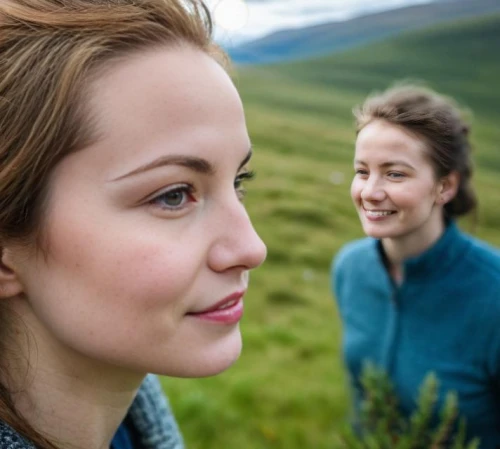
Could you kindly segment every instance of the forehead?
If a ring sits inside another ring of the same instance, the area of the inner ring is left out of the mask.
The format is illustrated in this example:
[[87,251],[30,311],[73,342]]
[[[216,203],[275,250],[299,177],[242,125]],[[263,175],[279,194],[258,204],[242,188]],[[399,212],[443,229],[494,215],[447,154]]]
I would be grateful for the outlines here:
[[203,126],[214,118],[223,120],[242,117],[243,111],[239,96],[227,73],[213,58],[199,50],[186,45],[177,45],[168,47],[160,47],[123,57],[106,68],[95,77],[91,85],[89,102],[92,112],[98,116],[98,123],[101,130],[111,128],[118,123],[122,126],[134,129],[139,126],[160,124],[165,127],[176,128],[191,125],[196,120],[197,126]]
[[155,158],[171,153],[199,156],[202,151],[204,157],[212,156],[222,158],[234,153],[234,148],[241,148],[245,155],[250,145],[241,100],[231,80],[225,71],[213,58],[199,50],[185,45],[168,46],[130,55],[115,62],[96,75],[89,88],[88,109],[97,128],[97,142],[94,146],[102,148],[100,158],[108,165],[113,164],[117,167],[116,171],[128,171]]
[[356,140],[356,158],[367,159],[371,161],[378,161],[387,162],[387,159],[397,158],[414,162],[423,162],[428,163],[427,148],[424,140],[400,126],[392,124],[383,120],[375,120],[364,127],[359,133]]

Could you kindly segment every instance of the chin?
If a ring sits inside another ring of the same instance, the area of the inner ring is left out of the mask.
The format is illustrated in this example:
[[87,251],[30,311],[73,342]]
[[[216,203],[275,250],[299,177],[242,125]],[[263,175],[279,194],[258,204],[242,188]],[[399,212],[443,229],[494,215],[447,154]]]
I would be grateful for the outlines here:
[[372,227],[363,227],[364,233],[368,236],[377,239],[385,239],[394,237],[394,233],[390,232],[386,231],[388,230],[375,229]]
[[374,229],[370,227],[364,227],[363,230],[366,235],[375,238],[383,238],[387,237],[387,232],[381,232],[380,230]]
[[169,366],[163,366],[155,373],[172,377],[189,378],[200,378],[213,376],[223,372],[233,365],[239,359],[242,349],[242,340],[239,331],[226,336],[215,342],[198,347],[186,348],[185,352],[178,354],[179,359],[175,361],[170,358]]
[[378,239],[387,237],[387,231],[382,229],[370,223],[366,224],[364,222],[362,227],[365,234],[366,235],[373,238],[378,238]]

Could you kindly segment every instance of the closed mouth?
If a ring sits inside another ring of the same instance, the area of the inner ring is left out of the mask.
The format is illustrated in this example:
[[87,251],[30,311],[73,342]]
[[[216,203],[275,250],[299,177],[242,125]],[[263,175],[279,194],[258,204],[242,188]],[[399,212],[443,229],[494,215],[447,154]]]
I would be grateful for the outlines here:
[[232,294],[214,304],[213,305],[202,310],[194,311],[187,314],[191,315],[196,315],[214,312],[230,308],[232,307],[240,301],[244,295],[245,291],[239,291]]
[[222,324],[230,324],[232,325],[236,323],[241,319],[243,312],[243,299],[244,291],[232,294],[212,306],[203,310],[189,313],[186,315],[206,321]]

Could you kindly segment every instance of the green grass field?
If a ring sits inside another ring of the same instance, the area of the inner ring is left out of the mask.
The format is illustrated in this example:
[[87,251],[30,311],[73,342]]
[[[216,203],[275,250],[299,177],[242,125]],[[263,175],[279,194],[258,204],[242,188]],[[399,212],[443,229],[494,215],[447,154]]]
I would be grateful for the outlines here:
[[[500,246],[500,212],[498,196],[500,165],[500,58],[500,15],[485,19],[459,23],[402,37],[327,58],[299,63],[236,70],[235,81],[245,104],[249,128],[255,151],[253,165],[258,177],[248,188],[247,207],[256,227],[268,246],[268,258],[265,264],[253,273],[242,327],[244,350],[240,360],[224,374],[208,379],[164,379],[164,386],[170,397],[189,449],[332,449],[340,446],[336,431],[345,423],[348,412],[348,395],[340,351],[341,328],[329,287],[329,268],[332,257],[345,242],[363,235],[349,196],[353,152],[354,130],[350,110],[371,91],[383,89],[396,80],[407,78],[422,80],[443,93],[454,96],[474,112],[472,139],[475,145],[476,174],[475,181],[481,205],[474,234]],[[471,230],[470,220],[461,224]]]

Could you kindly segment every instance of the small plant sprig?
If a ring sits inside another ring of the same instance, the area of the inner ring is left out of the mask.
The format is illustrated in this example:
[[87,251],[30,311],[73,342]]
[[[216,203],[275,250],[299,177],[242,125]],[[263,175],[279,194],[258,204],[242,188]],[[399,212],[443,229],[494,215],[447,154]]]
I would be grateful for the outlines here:
[[[398,406],[398,399],[391,381],[383,370],[377,368],[372,364],[368,363],[364,366],[360,380],[365,394],[360,405],[358,427],[356,430],[350,427],[344,430],[341,435],[342,444],[344,449],[478,449],[480,441],[476,438],[466,443],[466,426],[464,418],[459,418],[458,409],[458,399],[455,392],[448,392],[439,414],[438,424],[432,425],[432,418],[438,398],[439,382],[436,375],[431,372],[425,378],[420,388],[416,409],[408,418],[402,415]],[[459,428],[456,433],[452,436],[453,429],[457,423]]]

